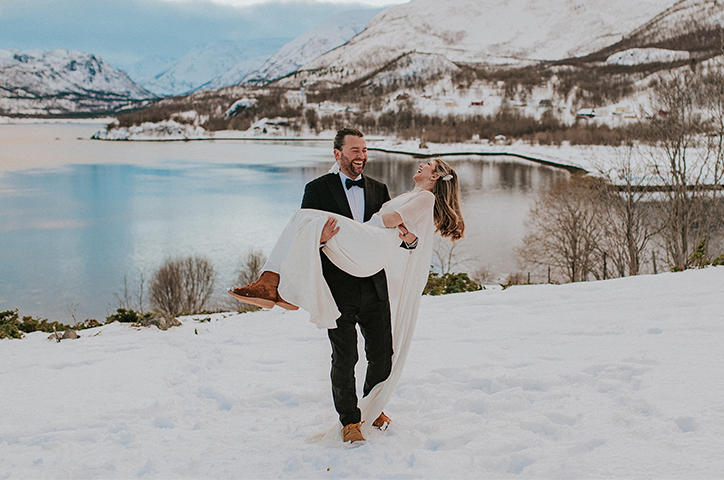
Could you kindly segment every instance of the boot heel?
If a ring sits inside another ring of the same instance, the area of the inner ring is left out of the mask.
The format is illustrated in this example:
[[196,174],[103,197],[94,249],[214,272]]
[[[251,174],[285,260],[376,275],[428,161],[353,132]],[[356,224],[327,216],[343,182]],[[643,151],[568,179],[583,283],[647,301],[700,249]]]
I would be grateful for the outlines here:
[[279,296],[278,295],[278,299],[275,304],[280,307],[286,309],[286,310],[295,311],[299,309],[299,307],[289,303],[284,300]]

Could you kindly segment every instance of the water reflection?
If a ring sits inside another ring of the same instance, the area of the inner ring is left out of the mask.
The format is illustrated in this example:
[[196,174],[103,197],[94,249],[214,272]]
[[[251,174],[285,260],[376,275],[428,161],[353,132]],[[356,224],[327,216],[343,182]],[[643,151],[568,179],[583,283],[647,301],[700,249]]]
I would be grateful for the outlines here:
[[[66,306],[77,304],[79,318],[103,318],[118,305],[115,296],[122,288],[124,275],[133,281],[144,271],[146,278],[169,256],[200,254],[210,257],[219,272],[217,291],[222,292],[232,279],[239,260],[249,246],[269,252],[279,232],[301,202],[304,184],[327,171],[333,160],[329,144],[255,144],[235,142],[214,142],[158,146],[94,142],[68,144],[56,141],[52,149],[72,148],[78,162],[53,169],[14,170],[0,177],[0,292],[1,308],[19,308],[24,315],[38,315],[70,322]],[[461,181],[465,215],[468,227],[467,238],[457,247],[456,255],[469,260],[467,271],[483,266],[501,276],[517,269],[513,250],[523,236],[523,222],[538,190],[568,175],[565,171],[516,159],[469,156],[445,158],[458,172]],[[372,151],[366,173],[386,183],[392,196],[413,188],[412,177],[419,163],[429,160]],[[95,160],[110,150],[115,158],[124,158],[123,149],[134,162],[106,163]]]

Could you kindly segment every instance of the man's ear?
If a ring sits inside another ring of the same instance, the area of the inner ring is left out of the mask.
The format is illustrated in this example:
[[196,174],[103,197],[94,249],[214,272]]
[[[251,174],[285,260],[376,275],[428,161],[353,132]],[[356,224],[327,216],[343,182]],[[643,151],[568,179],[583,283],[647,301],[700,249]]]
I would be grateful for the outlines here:
[[341,151],[336,149],[334,149],[334,155],[336,160],[339,161],[340,159]]

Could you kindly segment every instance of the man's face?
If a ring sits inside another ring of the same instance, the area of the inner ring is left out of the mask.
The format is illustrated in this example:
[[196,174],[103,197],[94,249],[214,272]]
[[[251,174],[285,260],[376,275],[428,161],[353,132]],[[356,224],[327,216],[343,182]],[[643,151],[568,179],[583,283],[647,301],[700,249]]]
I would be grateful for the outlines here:
[[341,150],[334,149],[334,154],[341,172],[353,179],[362,174],[368,158],[366,143],[363,137],[359,137],[352,135],[347,135],[344,139],[344,143]]

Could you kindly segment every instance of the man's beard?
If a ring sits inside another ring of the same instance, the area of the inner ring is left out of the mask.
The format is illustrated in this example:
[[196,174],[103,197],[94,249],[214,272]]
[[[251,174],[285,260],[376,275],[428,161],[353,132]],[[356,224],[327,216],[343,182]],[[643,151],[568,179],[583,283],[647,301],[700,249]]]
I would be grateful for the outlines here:
[[[364,158],[360,158],[356,157],[351,159],[346,156],[342,152],[341,156],[342,164],[346,166],[346,167],[352,174],[351,178],[355,178],[363,173],[363,171],[366,165],[366,161]],[[362,163],[361,167],[357,167],[352,161],[359,159],[363,162]],[[359,169],[359,171],[356,170]]]

